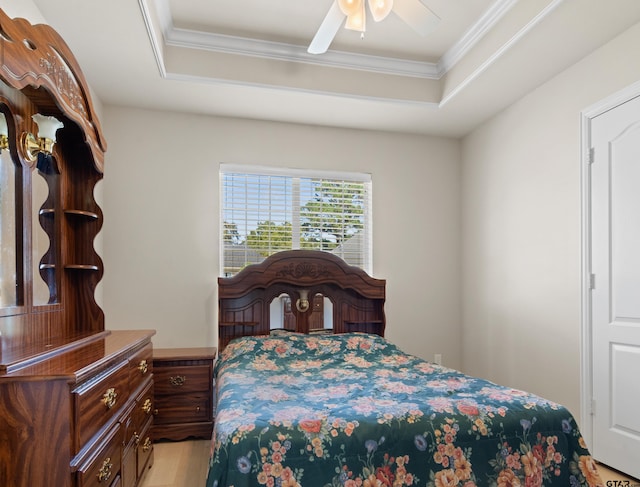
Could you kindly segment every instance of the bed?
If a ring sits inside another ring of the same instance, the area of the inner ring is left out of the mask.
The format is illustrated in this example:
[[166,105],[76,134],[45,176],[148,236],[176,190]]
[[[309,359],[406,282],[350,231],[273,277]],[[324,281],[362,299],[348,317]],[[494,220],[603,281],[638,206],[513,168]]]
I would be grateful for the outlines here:
[[[397,486],[594,486],[603,484],[573,417],[565,407],[526,392],[503,387],[409,355],[384,338],[384,281],[376,280],[331,255],[318,252],[296,251],[282,253],[219,282],[221,351],[216,366],[217,409],[207,483],[208,487],[298,486],[313,487],[338,486],[354,487]],[[289,295],[297,318],[295,328],[271,330],[266,307],[284,292]],[[309,316],[313,311],[308,299],[321,293],[333,302],[332,328],[315,334],[309,327]]]

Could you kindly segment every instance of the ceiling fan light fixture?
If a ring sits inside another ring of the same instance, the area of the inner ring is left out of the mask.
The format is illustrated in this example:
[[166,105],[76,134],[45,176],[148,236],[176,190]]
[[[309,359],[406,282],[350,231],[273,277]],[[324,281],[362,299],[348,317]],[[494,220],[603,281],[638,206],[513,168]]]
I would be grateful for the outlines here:
[[338,5],[345,16],[350,17],[356,14],[362,10],[362,4],[364,0],[338,0]]
[[362,8],[360,11],[348,16],[345,25],[346,29],[352,30],[364,33],[366,30],[366,14]]
[[370,14],[366,13],[367,3],[373,19],[378,22],[386,18],[391,10],[398,17],[421,35],[430,32],[441,19],[425,5],[422,0],[333,0],[330,9],[306,51],[310,54],[321,54],[326,53],[338,32],[341,26],[361,33],[361,38],[364,38],[366,23],[366,17]]
[[372,14],[374,21],[379,22],[383,20],[388,16],[391,11],[393,7],[393,0],[368,0],[369,8]]

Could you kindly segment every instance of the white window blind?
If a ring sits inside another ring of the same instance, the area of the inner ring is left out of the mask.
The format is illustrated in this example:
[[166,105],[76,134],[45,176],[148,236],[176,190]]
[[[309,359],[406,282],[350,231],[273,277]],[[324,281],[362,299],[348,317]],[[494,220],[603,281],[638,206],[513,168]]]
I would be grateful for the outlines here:
[[371,178],[369,174],[313,171],[227,164],[220,165],[221,224],[221,270],[223,276],[232,276],[247,265],[261,262],[268,256],[283,250],[306,249],[331,252],[342,258],[348,263],[371,273]]

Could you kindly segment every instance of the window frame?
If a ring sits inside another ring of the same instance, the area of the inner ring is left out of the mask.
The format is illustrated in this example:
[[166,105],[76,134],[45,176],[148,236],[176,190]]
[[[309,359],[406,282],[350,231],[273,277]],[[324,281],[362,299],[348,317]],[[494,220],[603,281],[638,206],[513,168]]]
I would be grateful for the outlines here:
[[[373,258],[372,237],[373,233],[372,202],[372,178],[370,173],[320,170],[230,163],[221,163],[219,169],[219,276],[228,277],[236,274],[225,274],[225,209],[225,174],[255,175],[262,177],[273,177],[297,179],[314,179],[336,181],[347,183],[356,183],[364,185],[363,215],[363,240],[359,250],[364,265],[357,265],[372,276],[373,270]],[[293,249],[300,248],[300,227],[292,222],[292,238],[298,236],[298,242],[293,242]],[[303,207],[299,199],[301,195],[292,189],[291,194],[291,206],[297,205],[298,210]],[[345,254],[335,253],[341,257]]]

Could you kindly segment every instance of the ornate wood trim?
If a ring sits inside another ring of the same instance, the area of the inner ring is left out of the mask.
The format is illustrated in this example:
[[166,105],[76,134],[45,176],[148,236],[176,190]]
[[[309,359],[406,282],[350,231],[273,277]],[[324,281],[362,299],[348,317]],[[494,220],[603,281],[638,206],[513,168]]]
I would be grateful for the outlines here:
[[254,288],[266,288],[279,284],[300,287],[323,284],[334,285],[343,290],[350,289],[363,296],[372,299],[385,299],[385,293],[386,281],[374,278],[370,276],[360,268],[348,265],[344,260],[332,254],[326,252],[303,250],[294,250],[290,251],[279,252],[265,259],[262,263],[249,266],[244,269],[233,277],[218,279],[220,297],[228,298],[244,296]]
[[[102,173],[104,169],[104,153],[107,147],[98,118],[93,106],[88,85],[76,59],[66,43],[54,29],[44,24],[31,25],[27,20],[21,18],[11,19],[0,8],[0,79],[11,87],[28,92],[31,99],[35,100],[43,114],[54,115],[58,112],[77,123],[83,133],[84,139],[92,154],[96,170]],[[49,98],[37,94],[40,89],[45,90],[56,103],[52,107]]]

